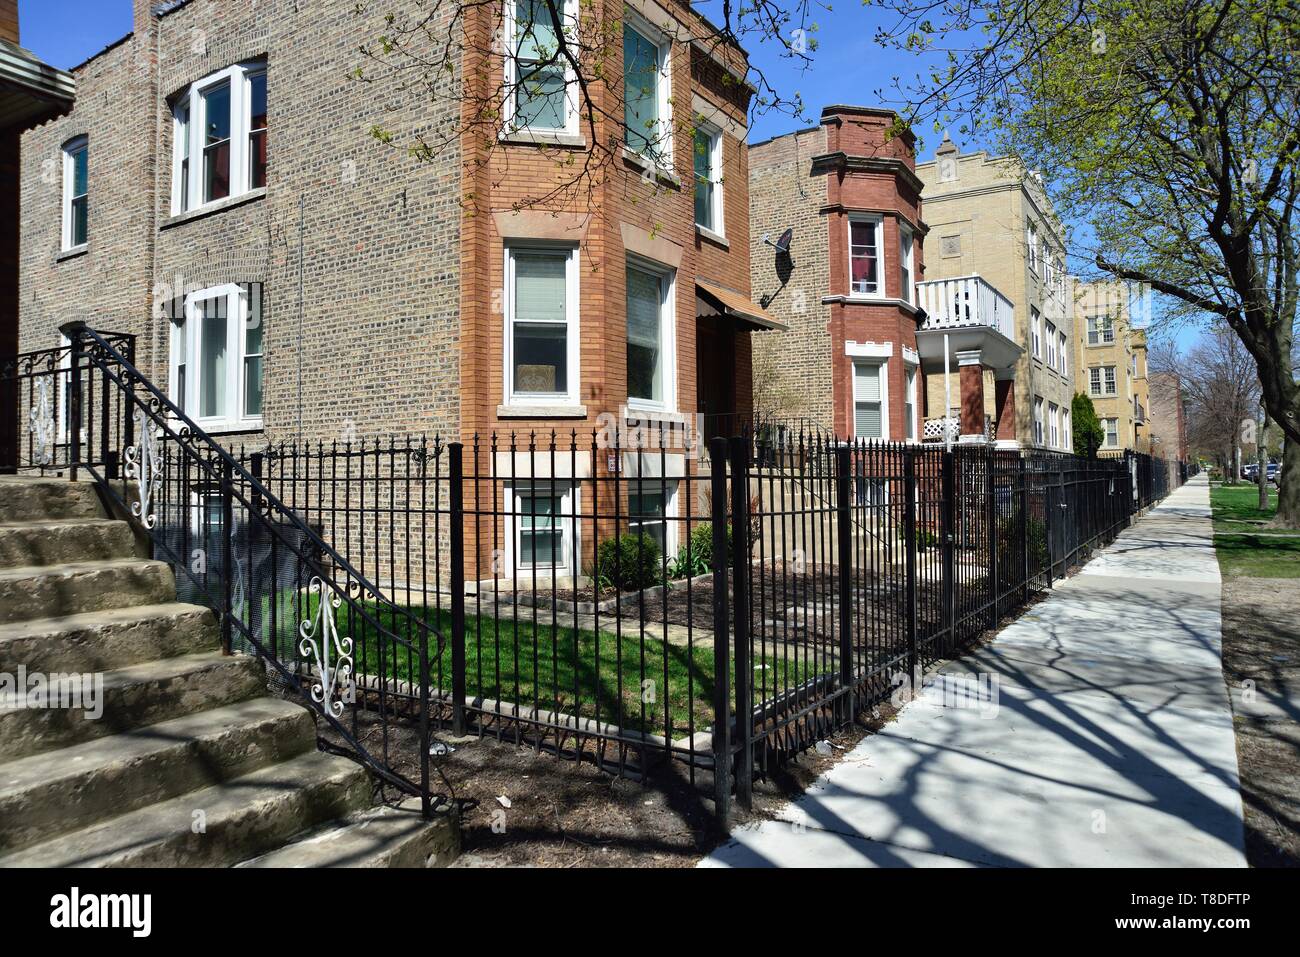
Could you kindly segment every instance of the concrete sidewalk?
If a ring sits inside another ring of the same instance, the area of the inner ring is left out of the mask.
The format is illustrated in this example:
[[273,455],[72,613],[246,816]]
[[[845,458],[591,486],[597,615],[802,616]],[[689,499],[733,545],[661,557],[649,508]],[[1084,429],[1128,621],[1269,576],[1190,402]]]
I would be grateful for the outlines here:
[[895,722],[865,740],[774,820],[738,830],[702,866],[1246,866],[1232,714],[1220,664],[1220,577],[1214,554],[1207,479],[1200,475],[1123,533],[1116,542],[998,635],[992,644],[938,670],[950,680],[981,674],[997,685],[996,707],[939,707],[922,698],[907,705]]

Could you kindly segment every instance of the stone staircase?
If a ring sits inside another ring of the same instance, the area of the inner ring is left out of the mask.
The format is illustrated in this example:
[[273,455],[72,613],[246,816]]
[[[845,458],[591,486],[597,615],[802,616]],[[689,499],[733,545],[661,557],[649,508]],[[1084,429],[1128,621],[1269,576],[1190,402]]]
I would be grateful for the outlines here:
[[[352,760],[317,751],[314,718],[303,706],[268,694],[264,665],[254,656],[222,656],[216,619],[206,608],[177,602],[171,566],[138,557],[131,526],[108,518],[92,485],[64,480],[0,477],[0,866],[427,866],[447,864],[458,851],[458,826],[450,812],[425,822],[413,801],[396,808],[374,806],[371,774]],[[89,673],[103,679],[93,707],[33,707],[29,693],[41,676]]]

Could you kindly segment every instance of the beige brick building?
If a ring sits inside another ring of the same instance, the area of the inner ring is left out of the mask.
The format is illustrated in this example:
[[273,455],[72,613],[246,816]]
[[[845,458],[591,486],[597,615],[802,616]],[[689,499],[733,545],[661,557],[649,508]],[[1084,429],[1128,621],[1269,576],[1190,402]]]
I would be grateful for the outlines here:
[[1128,288],[1124,283],[1102,282],[1077,283],[1073,297],[1077,329],[1075,374],[1081,390],[1091,398],[1103,428],[1102,450],[1125,449],[1149,451],[1139,443],[1138,409],[1146,409],[1146,332],[1131,328]]
[[[1071,450],[1070,404],[1074,391],[1074,312],[1069,302],[1065,236],[1039,178],[1008,157],[993,157],[982,151],[962,154],[946,136],[932,160],[917,165],[917,174],[924,183],[923,198],[928,231],[926,281],[932,288],[931,309],[980,299],[1012,313],[1005,321],[1009,338],[1024,351],[1013,362],[998,371],[983,368],[985,411],[1000,445]],[[960,395],[958,361],[953,361],[951,374],[927,375],[928,408],[942,411],[948,396]],[[965,304],[955,310],[965,315]]]

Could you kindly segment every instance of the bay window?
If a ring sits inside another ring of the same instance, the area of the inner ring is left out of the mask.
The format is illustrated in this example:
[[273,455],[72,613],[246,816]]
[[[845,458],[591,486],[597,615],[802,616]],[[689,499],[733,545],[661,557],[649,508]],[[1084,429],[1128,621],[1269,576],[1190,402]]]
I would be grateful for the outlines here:
[[206,430],[261,427],[263,378],[261,284],[229,284],[192,293],[185,298],[183,315],[173,327],[171,342],[171,392],[174,403]]
[[69,141],[63,148],[62,249],[66,251],[86,245],[88,232],[88,139],[84,135]]
[[573,93],[574,77],[561,51],[561,37],[568,43],[576,38],[577,26],[576,0],[557,0],[556,6],[560,27],[559,32],[545,0],[509,0],[506,4],[506,32],[510,45],[505,62],[507,131],[522,130],[576,133],[578,117],[577,105]]
[[851,295],[879,295],[883,293],[880,277],[880,244],[881,222],[880,218],[855,216],[849,218],[849,266]]
[[913,238],[911,230],[907,227],[900,224],[900,247],[901,287],[899,295],[902,300],[908,303],[914,303],[913,272]]
[[253,61],[226,68],[190,86],[176,101],[173,108],[173,136],[174,142],[172,204],[173,215],[265,187],[268,163],[267,75],[265,61]]
[[507,404],[557,404],[576,405],[579,400],[578,272],[576,247],[533,247],[511,246],[506,249],[505,343]]
[[672,303],[672,272],[641,261],[629,259],[626,271],[627,391],[628,405],[663,410],[672,410],[674,406],[674,360],[675,342]]
[[909,364],[905,368],[904,421],[904,438],[909,441],[913,441],[917,439],[916,416],[917,394],[917,366]]

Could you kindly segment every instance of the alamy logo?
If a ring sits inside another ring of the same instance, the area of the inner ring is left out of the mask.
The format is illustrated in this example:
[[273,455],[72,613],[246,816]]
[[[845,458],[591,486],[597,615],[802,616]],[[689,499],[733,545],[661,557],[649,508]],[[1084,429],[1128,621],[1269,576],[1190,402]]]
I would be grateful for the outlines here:
[[103,675],[99,673],[54,673],[28,672],[25,666],[20,665],[15,673],[0,672],[0,699],[15,709],[73,709],[84,710],[86,719],[95,720],[103,715]]
[[129,928],[136,938],[148,937],[151,932],[151,894],[81,894],[78,887],[73,886],[68,894],[59,894],[51,897],[50,927],[65,929],[90,928]]

